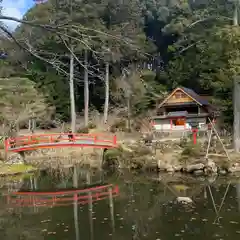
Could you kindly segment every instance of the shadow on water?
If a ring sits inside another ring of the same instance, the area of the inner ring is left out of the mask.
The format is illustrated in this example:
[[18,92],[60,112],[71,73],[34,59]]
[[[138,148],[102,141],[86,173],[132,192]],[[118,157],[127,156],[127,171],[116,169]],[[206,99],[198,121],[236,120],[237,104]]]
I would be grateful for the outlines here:
[[[1,187],[0,204],[0,239],[12,240],[17,239],[34,239],[64,240],[68,239],[85,240],[112,239],[116,240],[127,239],[159,239],[163,240],[178,239],[203,239],[207,240],[214,239],[226,239],[237,240],[240,236],[240,180],[227,178],[207,179],[198,179],[187,176],[162,174],[157,175],[139,174],[134,174],[127,171],[120,173],[108,173],[100,171],[93,172],[81,169],[76,166],[68,169],[42,171],[34,175],[18,178],[0,180]],[[188,203],[179,201],[186,198],[193,201]]]

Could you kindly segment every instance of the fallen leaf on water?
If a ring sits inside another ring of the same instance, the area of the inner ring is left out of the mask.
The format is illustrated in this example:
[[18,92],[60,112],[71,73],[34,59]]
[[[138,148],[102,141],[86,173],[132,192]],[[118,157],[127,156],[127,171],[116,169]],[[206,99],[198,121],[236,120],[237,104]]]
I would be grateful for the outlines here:
[[238,224],[238,222],[232,221],[229,222],[232,224]]

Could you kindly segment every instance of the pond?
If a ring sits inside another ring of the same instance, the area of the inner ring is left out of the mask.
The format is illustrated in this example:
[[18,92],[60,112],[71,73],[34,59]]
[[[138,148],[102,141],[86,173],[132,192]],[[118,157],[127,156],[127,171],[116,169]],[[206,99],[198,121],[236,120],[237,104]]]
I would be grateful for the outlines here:
[[[131,239],[148,240],[193,239],[197,240],[224,239],[235,240],[240,239],[240,182],[239,178],[197,179],[181,175],[155,174],[134,174],[126,171],[121,173],[91,172],[74,167],[68,169],[44,171],[24,177],[4,178],[0,180],[1,187],[0,204],[0,239],[9,240],[25,239],[38,240],[43,239],[56,240],[76,239],[93,240],[104,239],[123,240]],[[194,202],[185,204],[177,201],[177,197],[190,197]]]

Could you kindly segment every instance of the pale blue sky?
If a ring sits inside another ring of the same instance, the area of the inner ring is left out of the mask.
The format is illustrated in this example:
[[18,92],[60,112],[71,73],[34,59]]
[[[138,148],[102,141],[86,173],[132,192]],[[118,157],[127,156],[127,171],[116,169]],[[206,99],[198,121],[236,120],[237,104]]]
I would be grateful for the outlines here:
[[[22,18],[22,17],[27,11],[29,9],[35,4],[34,1],[35,0],[3,0],[2,4],[3,10],[3,14],[9,16],[18,18]],[[9,28],[9,29],[13,30],[16,28],[17,24],[16,22],[9,21],[5,21],[5,23]]]

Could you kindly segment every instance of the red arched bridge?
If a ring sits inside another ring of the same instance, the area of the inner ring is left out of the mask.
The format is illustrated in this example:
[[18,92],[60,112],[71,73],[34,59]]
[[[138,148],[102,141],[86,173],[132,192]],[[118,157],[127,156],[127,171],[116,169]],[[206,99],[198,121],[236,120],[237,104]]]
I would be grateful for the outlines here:
[[46,148],[69,147],[85,147],[102,148],[104,149],[117,147],[117,139],[115,135],[105,134],[86,134],[65,133],[61,134],[42,134],[38,135],[20,136],[12,138],[5,139],[5,150],[8,151],[19,152],[39,149],[42,148]]
[[37,206],[41,207],[46,206],[67,206],[77,202],[77,204],[84,205],[90,202],[94,202],[102,200],[111,197],[115,197],[119,195],[119,186],[110,184],[108,185],[100,186],[86,189],[76,190],[69,190],[53,192],[19,192],[11,193],[7,196],[7,200],[8,204],[21,207]]

